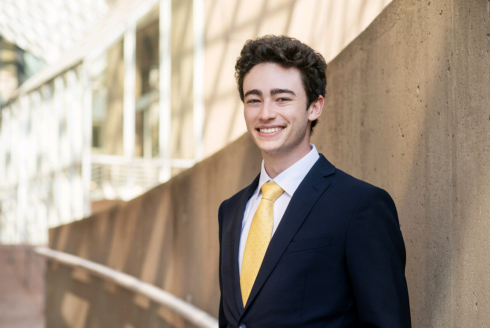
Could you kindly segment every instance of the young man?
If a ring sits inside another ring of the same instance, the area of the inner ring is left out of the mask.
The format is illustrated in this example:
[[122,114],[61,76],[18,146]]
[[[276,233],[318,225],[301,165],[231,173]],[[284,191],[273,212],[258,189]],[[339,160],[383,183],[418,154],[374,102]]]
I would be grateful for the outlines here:
[[252,184],[221,204],[219,211],[220,243],[220,281],[221,297],[219,313],[219,326],[236,328],[307,327],[373,327],[394,328],[411,326],[409,303],[405,275],[405,248],[394,204],[388,192],[356,179],[336,168],[310,144],[310,136],[323,107],[326,88],[326,63],[321,55],[300,41],[287,37],[267,36],[247,41],[236,64],[236,75],[240,96],[244,104],[244,114],[248,132],[262,153],[263,159],[261,172]]

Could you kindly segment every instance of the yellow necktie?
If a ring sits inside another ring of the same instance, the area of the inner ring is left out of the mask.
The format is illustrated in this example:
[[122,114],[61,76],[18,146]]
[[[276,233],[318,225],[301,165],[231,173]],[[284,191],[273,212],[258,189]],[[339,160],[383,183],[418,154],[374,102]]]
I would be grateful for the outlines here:
[[277,198],[282,195],[284,191],[273,181],[269,181],[262,186],[262,198],[253,218],[245,247],[242,263],[240,281],[243,304],[245,306],[253,286],[255,280],[261,265],[268,246],[271,239],[274,219],[274,203]]

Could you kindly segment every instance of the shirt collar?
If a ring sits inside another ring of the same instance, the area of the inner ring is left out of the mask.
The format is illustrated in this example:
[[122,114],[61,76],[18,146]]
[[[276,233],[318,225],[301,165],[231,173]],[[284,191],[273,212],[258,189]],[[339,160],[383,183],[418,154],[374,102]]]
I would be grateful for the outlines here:
[[310,144],[311,149],[310,152],[298,161],[282,172],[274,179],[270,178],[265,169],[264,161],[262,161],[260,177],[257,192],[257,197],[261,196],[261,188],[263,184],[271,180],[275,182],[291,197],[292,197],[297,188],[311,168],[313,166],[320,156],[316,148],[313,144]]

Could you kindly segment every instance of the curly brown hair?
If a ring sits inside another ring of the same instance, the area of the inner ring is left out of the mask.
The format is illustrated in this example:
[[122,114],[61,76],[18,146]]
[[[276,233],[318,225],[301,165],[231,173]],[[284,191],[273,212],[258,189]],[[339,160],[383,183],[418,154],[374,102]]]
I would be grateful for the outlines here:
[[[287,68],[294,67],[300,70],[304,88],[307,96],[307,109],[320,95],[325,97],[327,84],[326,73],[327,65],[322,55],[307,45],[296,39],[286,36],[281,36],[268,35],[252,40],[247,40],[237,60],[235,67],[235,75],[241,100],[244,101],[243,81],[245,76],[255,65],[266,62],[275,63]],[[313,129],[319,121],[315,120],[311,123],[310,133],[313,133]]]

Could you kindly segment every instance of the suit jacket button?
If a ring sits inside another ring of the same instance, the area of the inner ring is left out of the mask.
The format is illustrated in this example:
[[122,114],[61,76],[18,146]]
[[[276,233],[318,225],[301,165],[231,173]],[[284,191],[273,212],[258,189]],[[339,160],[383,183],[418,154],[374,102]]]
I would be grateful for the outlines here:
[[238,328],[247,328],[246,325],[242,324],[241,325],[240,324]]

